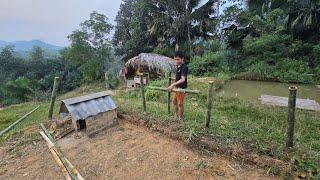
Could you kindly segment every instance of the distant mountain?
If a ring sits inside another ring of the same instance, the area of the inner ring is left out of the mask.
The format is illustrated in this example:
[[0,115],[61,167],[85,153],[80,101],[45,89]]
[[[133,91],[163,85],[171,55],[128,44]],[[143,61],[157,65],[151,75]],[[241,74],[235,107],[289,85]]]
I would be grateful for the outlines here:
[[42,48],[48,55],[53,55],[57,54],[60,50],[64,48],[65,47],[62,47],[50,44],[47,43],[39,40],[23,41],[8,42],[0,40],[0,50],[6,46],[11,45],[12,45],[16,48],[14,48],[15,52],[19,54],[20,56],[25,57],[28,53],[34,46],[38,46]]

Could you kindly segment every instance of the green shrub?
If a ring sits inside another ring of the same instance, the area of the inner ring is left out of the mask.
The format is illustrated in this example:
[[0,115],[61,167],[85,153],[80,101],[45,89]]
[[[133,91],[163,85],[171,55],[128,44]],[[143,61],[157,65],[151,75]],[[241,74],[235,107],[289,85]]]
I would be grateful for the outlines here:
[[19,78],[15,80],[9,81],[5,84],[4,89],[3,87],[5,98],[5,103],[8,104],[19,103],[24,102],[30,99],[34,96],[34,93],[37,88],[37,84],[29,79],[24,77],[19,77]]
[[278,61],[276,65],[276,70],[274,73],[274,74],[280,81],[285,82],[305,83],[313,83],[313,80],[311,75],[310,77],[311,72],[306,62],[298,60],[287,59],[283,59],[279,61]]
[[264,35],[258,38],[251,38],[246,40],[244,44],[244,53],[246,56],[251,55],[266,55],[266,53],[271,52],[275,53],[278,52],[288,52],[288,48],[287,46],[290,41],[290,36],[284,35],[271,34],[267,35]]
[[228,72],[229,70],[228,66],[227,55],[225,51],[219,51],[215,52],[211,52],[207,53],[201,57],[194,57],[190,63],[189,64],[189,69],[191,73],[197,76],[211,76],[219,73],[220,72]]
[[272,77],[273,70],[272,66],[270,66],[266,63],[262,61],[260,61],[250,66],[247,70],[247,75],[250,76],[249,79],[254,80],[270,80]]
[[204,44],[205,51],[208,52],[215,52],[224,50],[226,47],[227,46],[219,41],[215,40],[209,40],[211,41],[206,41]]

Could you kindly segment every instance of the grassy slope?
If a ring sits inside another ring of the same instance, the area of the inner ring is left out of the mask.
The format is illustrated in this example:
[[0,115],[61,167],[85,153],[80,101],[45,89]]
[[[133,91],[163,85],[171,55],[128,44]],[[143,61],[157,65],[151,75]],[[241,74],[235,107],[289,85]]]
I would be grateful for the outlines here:
[[[287,160],[287,155],[283,152],[286,134],[287,109],[279,107],[269,107],[232,98],[226,98],[217,96],[214,98],[213,119],[209,131],[203,129],[206,110],[205,106],[206,102],[206,92],[207,84],[198,82],[192,77],[189,84],[189,89],[197,89],[201,91],[201,95],[188,95],[186,101],[186,117],[183,126],[187,133],[211,133],[219,137],[221,143],[227,146],[237,146],[252,150],[259,154],[272,156],[280,159]],[[293,156],[298,160],[298,165],[301,170],[310,169],[315,169],[319,167],[320,151],[320,113],[299,110],[297,111],[296,138],[296,148]],[[38,123],[46,121],[48,102],[42,103],[28,103],[12,106],[4,110],[0,110],[0,131],[17,119],[34,108],[38,104],[42,105],[40,109],[29,117],[6,135],[5,137],[0,139],[0,144],[4,140],[13,137],[28,140],[38,138],[35,134]],[[155,117],[170,121],[173,115],[167,115],[166,96],[166,92],[156,92],[148,90],[146,93],[148,109],[147,111]],[[120,111],[130,113],[141,113],[142,111],[140,94],[138,90],[118,93],[114,98],[117,102]],[[104,84],[95,84],[83,87],[59,97],[61,99],[103,90]],[[156,81],[151,84],[155,86],[165,86],[167,81]],[[55,105],[55,116],[57,114],[59,103]],[[30,127],[33,133],[25,133]],[[11,136],[18,133],[23,134],[20,136]]]
[[[4,129],[21,117],[25,114],[29,112],[37,106],[37,105],[41,105],[39,109],[29,116],[3,136],[0,139],[0,145],[7,140],[11,138],[16,138],[20,143],[25,142],[31,140],[35,140],[40,137],[37,134],[37,128],[39,127],[39,123],[47,121],[49,102],[28,102],[30,103],[25,103],[11,106],[4,109],[0,111],[0,130]],[[56,102],[54,112],[54,116],[57,117],[60,104],[59,100],[68,98],[93,92],[97,92],[103,90],[104,85],[100,83],[96,84],[87,85],[65,94],[60,96]]]
[[[188,95],[186,101],[186,115],[183,123],[186,133],[196,132],[197,133],[211,133],[219,137],[221,143],[227,146],[234,146],[249,149],[261,155],[266,155],[288,161],[289,155],[282,150],[285,148],[287,121],[287,108],[265,106],[255,103],[243,101],[238,99],[215,96],[214,101],[214,105],[212,114],[213,118],[209,131],[204,130],[206,109],[206,98],[207,84],[198,82],[191,78],[189,88],[192,89],[198,89],[203,93],[199,96],[195,95]],[[290,154],[296,158],[300,170],[306,170],[310,169],[315,170],[319,168],[320,152],[320,113],[301,110],[297,110],[296,117],[296,126],[295,139],[296,147],[294,153]],[[158,118],[171,120],[172,116],[167,114],[166,97],[166,93],[147,90],[146,94],[147,102],[147,111]],[[135,91],[122,94],[117,96],[120,110],[134,113],[141,112],[141,104],[140,92]],[[165,86],[167,81],[158,81],[151,84],[155,86]]]

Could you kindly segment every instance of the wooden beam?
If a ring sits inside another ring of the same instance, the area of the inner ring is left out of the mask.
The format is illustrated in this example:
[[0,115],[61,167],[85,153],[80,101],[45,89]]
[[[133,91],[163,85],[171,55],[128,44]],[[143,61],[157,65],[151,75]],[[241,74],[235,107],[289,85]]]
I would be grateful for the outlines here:
[[0,132],[0,136],[1,136],[7,132],[11,129],[16,125],[25,119],[31,114],[37,110],[40,106],[40,105],[38,106],[34,109],[28,113],[24,115],[24,116],[20,118],[8,127]]
[[[201,92],[197,90],[181,89],[173,89],[172,92],[180,92],[192,94],[198,94]],[[168,91],[167,88],[158,87],[148,86],[146,88],[153,90],[165,91],[166,92]]]

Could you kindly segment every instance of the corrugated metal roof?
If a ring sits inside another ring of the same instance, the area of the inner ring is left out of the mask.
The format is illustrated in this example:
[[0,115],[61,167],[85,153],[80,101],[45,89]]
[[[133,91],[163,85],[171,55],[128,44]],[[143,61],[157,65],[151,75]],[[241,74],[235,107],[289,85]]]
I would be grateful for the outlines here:
[[79,97],[63,100],[61,105],[65,105],[72,117],[76,121],[85,119],[89,117],[97,115],[101,113],[116,109],[116,106],[110,95],[106,92],[99,92],[101,93],[97,93]]
[[86,101],[98,98],[105,96],[110,96],[110,93],[106,91],[103,92],[100,92],[92,94],[82,96],[68,99],[64,100],[61,101],[65,103],[65,104],[69,104],[68,105],[77,103]]

